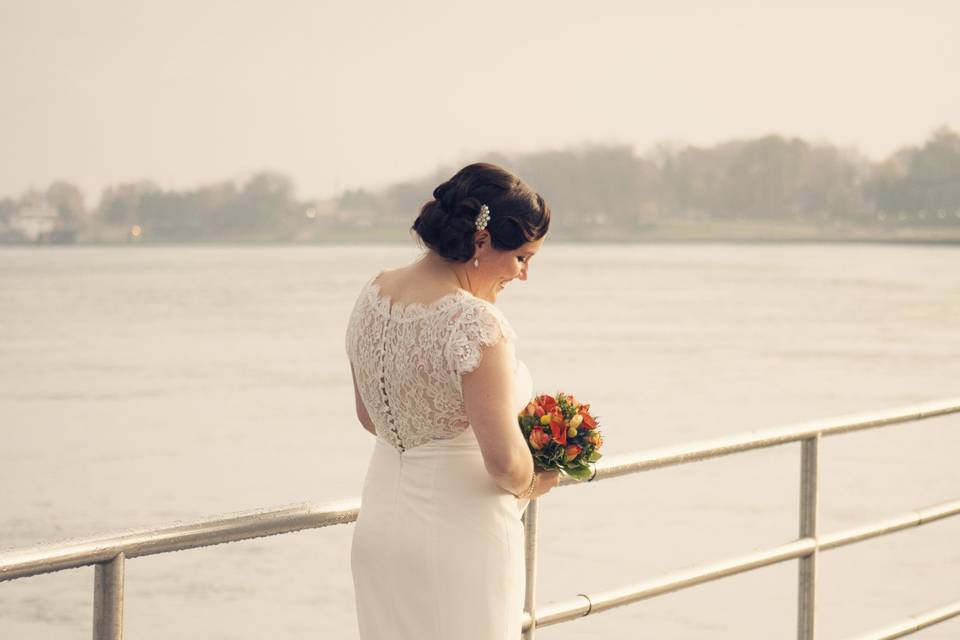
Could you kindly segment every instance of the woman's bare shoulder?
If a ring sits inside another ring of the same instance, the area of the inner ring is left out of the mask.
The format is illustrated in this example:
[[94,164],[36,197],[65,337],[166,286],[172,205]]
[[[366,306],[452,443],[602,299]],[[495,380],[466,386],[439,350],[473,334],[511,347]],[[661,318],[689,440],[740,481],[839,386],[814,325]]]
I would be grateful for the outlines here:
[[451,287],[449,283],[433,281],[424,277],[416,272],[409,265],[390,269],[384,269],[379,272],[375,279],[381,290],[391,297],[394,301],[405,302],[427,303],[445,295],[456,292],[459,288]]
[[406,287],[406,280],[405,275],[406,267],[383,269],[378,272],[374,279],[375,282],[383,287],[392,289],[394,285],[404,288]]

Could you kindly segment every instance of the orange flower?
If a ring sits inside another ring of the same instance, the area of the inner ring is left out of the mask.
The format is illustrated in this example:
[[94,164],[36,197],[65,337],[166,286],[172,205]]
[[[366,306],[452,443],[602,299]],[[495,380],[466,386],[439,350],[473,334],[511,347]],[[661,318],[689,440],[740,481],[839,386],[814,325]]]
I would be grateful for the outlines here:
[[580,453],[583,449],[578,445],[574,444],[570,444],[565,447],[565,453],[566,461],[569,462],[576,458]]
[[524,411],[526,415],[531,416],[535,415],[537,407],[536,401],[531,400],[526,407]]
[[550,437],[544,430],[539,427],[535,427],[530,434],[529,439],[531,446],[538,450],[542,449],[549,441]]
[[599,431],[594,431],[590,433],[585,437],[586,441],[592,444],[598,449],[602,446],[603,442],[602,436]]
[[589,405],[582,405],[582,406],[578,414],[582,416],[584,428],[589,430],[596,428],[597,424],[595,420],[588,412]]
[[553,412],[551,412],[549,425],[554,439],[558,444],[566,444],[567,432],[567,426],[559,407],[555,407]]

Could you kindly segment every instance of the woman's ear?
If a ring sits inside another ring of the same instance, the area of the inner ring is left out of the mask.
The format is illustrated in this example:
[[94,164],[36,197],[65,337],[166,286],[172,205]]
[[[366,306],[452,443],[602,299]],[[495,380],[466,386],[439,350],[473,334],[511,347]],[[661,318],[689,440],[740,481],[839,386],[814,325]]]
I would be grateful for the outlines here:
[[489,232],[485,230],[479,230],[475,236],[475,243],[478,250],[482,247],[485,242],[489,239]]

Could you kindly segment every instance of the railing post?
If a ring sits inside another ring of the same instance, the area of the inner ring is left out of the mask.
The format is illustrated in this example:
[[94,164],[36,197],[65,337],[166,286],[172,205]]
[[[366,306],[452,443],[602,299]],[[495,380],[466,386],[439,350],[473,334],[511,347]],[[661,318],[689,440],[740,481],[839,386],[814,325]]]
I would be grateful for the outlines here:
[[124,573],[125,554],[121,552],[109,562],[95,564],[93,640],[122,640],[123,631],[122,624]]
[[538,500],[532,499],[528,504],[523,517],[525,529],[525,564],[526,572],[525,587],[524,610],[529,613],[531,620],[530,627],[522,633],[523,640],[531,640],[535,639],[536,625],[535,612],[536,596],[537,537],[537,518]]
[[[821,436],[819,432],[815,436],[803,440],[801,444],[800,513],[799,537],[817,540],[818,532],[819,488],[818,489],[819,469],[818,455]],[[798,591],[798,617],[797,636],[798,640],[815,640],[815,630],[816,568],[819,548],[815,548],[810,554],[799,559]]]

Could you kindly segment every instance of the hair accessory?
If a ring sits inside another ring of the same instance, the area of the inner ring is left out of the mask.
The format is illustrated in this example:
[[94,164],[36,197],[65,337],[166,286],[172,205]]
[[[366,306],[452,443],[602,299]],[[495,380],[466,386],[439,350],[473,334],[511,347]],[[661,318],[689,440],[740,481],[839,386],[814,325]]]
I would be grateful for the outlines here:
[[486,204],[482,204],[479,212],[476,219],[476,229],[481,230],[485,229],[489,220],[490,216],[489,208]]

